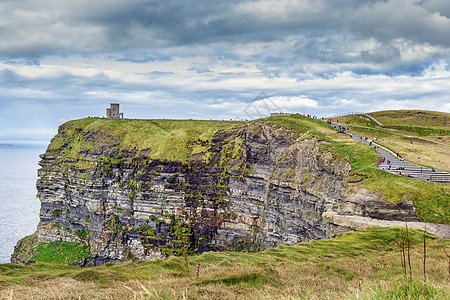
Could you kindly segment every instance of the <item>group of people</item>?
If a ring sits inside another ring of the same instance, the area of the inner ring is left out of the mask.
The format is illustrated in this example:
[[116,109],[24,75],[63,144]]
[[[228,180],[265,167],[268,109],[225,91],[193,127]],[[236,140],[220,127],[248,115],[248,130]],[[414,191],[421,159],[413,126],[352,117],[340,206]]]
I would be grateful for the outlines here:
[[[387,170],[389,170],[390,171],[392,167],[392,164],[390,160],[387,160],[383,157],[381,157],[378,164],[384,163],[386,160],[387,166],[388,164]],[[400,167],[396,167],[395,170],[404,170],[406,169],[402,166],[398,166]],[[397,153],[397,157],[401,157],[402,156]],[[399,160],[403,161],[405,159],[403,158],[399,159]],[[400,175],[402,175],[401,173],[400,171]]]
[[[327,122],[327,124],[332,125],[332,121],[333,120],[329,119],[325,122]],[[347,125],[349,124],[348,121],[344,121],[344,124]],[[340,120],[336,119],[336,123],[339,123],[339,121]],[[317,117],[313,117],[311,118],[315,118]],[[324,119],[323,117],[322,120]]]
[[[372,142],[377,140],[377,138],[373,138],[373,140],[370,140],[368,136],[360,136],[360,141],[364,140],[364,141],[368,142],[369,146],[371,146],[378,150],[378,145],[374,144],[374,147]],[[387,159],[387,163],[385,157],[381,157],[379,160],[378,164],[380,164],[386,162],[387,166],[386,170],[390,171],[392,168],[392,164],[389,159],[388,161]],[[346,133],[350,136],[352,136],[352,135],[349,130],[351,129],[340,125],[336,125],[333,127],[338,128],[343,132]],[[404,161],[404,157],[399,153],[397,151],[396,156],[399,161]],[[395,167],[395,170],[405,170],[405,168],[403,167]],[[327,120],[328,125],[333,125],[331,119]],[[347,123],[349,122],[345,121],[345,125],[349,124]],[[337,118],[336,122],[339,123],[339,121]],[[401,171],[400,173],[399,171],[399,175],[402,175]],[[409,175],[405,175],[409,177],[411,176]]]
[[[344,124],[348,125],[349,124],[348,121],[344,121]],[[336,123],[339,123],[339,121],[340,120],[336,119]],[[330,121],[331,123],[331,120]]]

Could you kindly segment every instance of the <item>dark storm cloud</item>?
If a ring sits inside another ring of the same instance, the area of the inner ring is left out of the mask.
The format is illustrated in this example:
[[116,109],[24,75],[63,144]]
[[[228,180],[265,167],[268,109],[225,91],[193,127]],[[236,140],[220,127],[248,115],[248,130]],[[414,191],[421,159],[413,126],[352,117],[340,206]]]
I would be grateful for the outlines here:
[[[128,49],[158,49],[170,46],[188,45],[202,43],[211,45],[213,52],[215,43],[226,42],[231,44],[276,41],[294,35],[314,36],[317,47],[333,49],[331,42],[334,35],[352,36],[358,40],[374,39],[387,47],[396,47],[391,45],[392,41],[400,39],[415,43],[446,47],[450,47],[449,18],[450,4],[446,1],[425,1],[417,2],[402,0],[378,1],[227,1],[124,1],[120,0],[106,1],[70,1],[24,0],[22,1],[3,1],[0,5],[0,12],[3,18],[0,27],[0,38],[9,43],[3,43],[0,47],[0,55],[11,57],[19,56],[38,57],[43,55],[75,52],[82,53],[113,51]],[[317,58],[329,62],[333,53],[342,56],[341,52],[323,53]],[[395,52],[387,59],[395,59]]]

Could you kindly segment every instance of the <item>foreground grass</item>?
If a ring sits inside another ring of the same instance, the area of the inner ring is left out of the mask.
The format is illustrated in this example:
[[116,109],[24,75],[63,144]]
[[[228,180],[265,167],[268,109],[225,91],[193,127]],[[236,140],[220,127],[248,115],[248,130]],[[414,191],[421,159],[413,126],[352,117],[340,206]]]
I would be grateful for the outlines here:
[[366,232],[352,232],[335,239],[316,241],[289,246],[282,246],[257,253],[242,253],[234,252],[206,253],[185,258],[173,257],[166,260],[144,261],[109,264],[99,267],[82,269],[57,264],[39,263],[28,266],[20,266],[8,264],[0,265],[0,298],[27,299],[72,299],[215,299],[267,299],[284,298],[307,299],[445,299],[449,297],[448,286],[450,275],[447,269],[449,263],[444,251],[450,252],[450,241],[427,235],[427,282],[423,283],[422,259],[423,255],[423,232],[409,230],[411,247],[412,281],[404,275],[400,259],[401,253],[399,246],[401,240],[399,228],[373,228]]

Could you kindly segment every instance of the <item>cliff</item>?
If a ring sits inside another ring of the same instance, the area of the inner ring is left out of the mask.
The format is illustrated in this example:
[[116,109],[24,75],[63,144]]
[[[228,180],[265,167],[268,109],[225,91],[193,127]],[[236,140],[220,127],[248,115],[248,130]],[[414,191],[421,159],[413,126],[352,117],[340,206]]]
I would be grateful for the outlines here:
[[[383,187],[370,189],[370,180],[377,180],[376,176],[383,176],[376,167],[368,171],[358,164],[359,160],[374,160],[368,165],[375,165],[377,157],[370,148],[356,155],[354,151],[358,146],[350,139],[318,121],[299,116],[269,118],[247,123],[204,121],[83,119],[63,124],[41,159],[37,182],[38,196],[41,202],[40,222],[35,237],[20,241],[11,262],[26,263],[42,259],[43,246],[58,242],[62,245],[77,246],[81,254],[68,262],[83,265],[96,265],[111,261],[123,261],[127,259],[152,259],[172,254],[179,255],[198,252],[228,250],[259,250],[283,244],[291,245],[301,241],[330,238],[350,230],[364,228],[364,223],[400,220],[420,222],[419,216],[435,215],[447,222],[444,209],[427,206],[428,211],[423,212],[421,194],[414,194],[414,186],[399,194],[383,191]],[[447,189],[437,185],[430,185],[432,191],[443,194],[441,203],[448,200]],[[448,227],[436,225],[437,231],[448,233]]]

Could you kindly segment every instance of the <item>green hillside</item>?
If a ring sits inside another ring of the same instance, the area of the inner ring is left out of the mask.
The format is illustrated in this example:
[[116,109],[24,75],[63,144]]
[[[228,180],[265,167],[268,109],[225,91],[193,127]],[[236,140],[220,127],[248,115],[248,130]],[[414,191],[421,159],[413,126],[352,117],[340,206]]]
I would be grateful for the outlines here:
[[414,132],[414,127],[419,128],[426,128],[430,129],[430,132],[425,131],[422,133],[418,132],[423,135],[431,135],[434,133],[441,133],[437,130],[445,130],[448,134],[450,131],[450,114],[448,113],[431,111],[411,110],[391,110],[389,111],[382,111],[370,113],[369,114],[383,124],[385,128],[395,128],[406,131]]
[[[424,136],[442,133],[449,133],[450,127],[450,113],[416,110],[391,110],[389,111],[383,111],[367,113],[369,115],[373,117],[383,125],[382,127],[386,129],[398,129],[408,133],[420,132],[420,130],[416,130],[413,128],[427,128],[431,131],[424,131],[420,134]],[[370,127],[379,127],[379,125],[365,115],[361,114],[356,114],[343,117],[333,118],[333,120],[339,119],[342,121],[348,121],[352,124]]]

